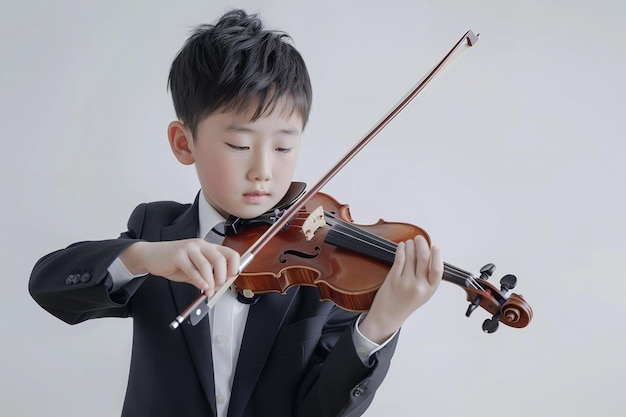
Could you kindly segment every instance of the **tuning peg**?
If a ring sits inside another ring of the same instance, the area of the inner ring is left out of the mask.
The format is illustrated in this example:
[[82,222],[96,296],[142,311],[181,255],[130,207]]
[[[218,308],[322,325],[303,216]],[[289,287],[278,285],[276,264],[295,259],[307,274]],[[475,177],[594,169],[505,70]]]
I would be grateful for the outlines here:
[[493,333],[497,330],[499,326],[499,322],[496,320],[490,319],[486,319],[483,324],[482,328],[484,332],[489,334]]
[[489,263],[485,265],[480,269],[480,278],[484,280],[488,280],[492,275],[496,268],[494,264],[493,263]]
[[485,333],[489,333],[489,334],[493,333],[497,330],[499,326],[499,322],[500,312],[498,312],[490,319],[486,319],[483,323],[482,328]]
[[465,312],[466,317],[470,317],[470,316],[475,309],[479,306],[481,299],[481,297],[479,296],[477,297],[476,297],[468,307],[466,313]]
[[516,275],[508,274],[500,279],[501,291],[505,293],[510,290],[514,288],[515,288],[517,281]]

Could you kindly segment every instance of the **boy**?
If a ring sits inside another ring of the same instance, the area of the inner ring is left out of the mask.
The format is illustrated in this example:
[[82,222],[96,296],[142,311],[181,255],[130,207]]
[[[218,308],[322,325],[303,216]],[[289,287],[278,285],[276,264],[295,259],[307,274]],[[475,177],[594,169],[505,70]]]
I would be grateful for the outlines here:
[[420,237],[398,245],[396,258],[367,315],[360,316],[342,310],[328,302],[321,302],[315,287],[294,287],[285,295],[265,294],[247,303],[228,290],[200,323],[171,331],[167,324],[203,290],[209,297],[239,269],[239,253],[203,239],[213,226],[231,216],[254,218],[273,208],[289,190],[296,163],[301,135],[308,118],[311,102],[311,87],[305,64],[284,33],[264,30],[260,19],[239,9],[225,14],[216,24],[199,26],[182,48],[171,67],[169,82],[178,119],[168,126],[168,139],[174,155],[182,164],[194,164],[202,187],[193,204],[162,202],[139,205],[129,217],[128,230],[115,240],[80,242],[46,256],[36,263],[28,286],[33,297],[46,310],[70,324],[103,316],[133,317],[134,326],[131,365],[122,416],[274,416],[359,416],[366,410],[388,369],[400,326],[408,316],[431,297],[441,280],[443,265],[439,251]]

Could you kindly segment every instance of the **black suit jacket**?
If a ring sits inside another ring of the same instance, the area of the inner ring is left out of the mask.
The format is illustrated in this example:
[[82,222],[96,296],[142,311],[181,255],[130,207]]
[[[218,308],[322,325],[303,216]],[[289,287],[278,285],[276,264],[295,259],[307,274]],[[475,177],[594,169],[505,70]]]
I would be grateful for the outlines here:
[[[195,287],[148,275],[134,280],[112,293],[112,279],[106,270],[123,250],[138,239],[149,241],[175,240],[196,237],[198,226],[197,198],[193,205],[170,202],[160,202],[138,205],[129,219],[127,232],[113,240],[80,242],[45,256],[34,266],[29,285],[30,294],[43,308],[67,323],[74,324],[92,318],[110,316],[133,317],[133,342],[128,384],[122,416],[206,417],[215,415],[215,397],[209,323],[206,317],[195,327],[186,323],[173,332],[167,325],[200,293]],[[299,287],[288,290],[287,295],[264,294],[250,309],[235,374],[228,417],[349,416],[361,415],[372,401],[375,392],[387,372],[396,343],[395,339],[371,358],[370,366],[365,366],[355,352],[351,333],[356,315],[342,310],[328,302],[321,302],[316,288]]]

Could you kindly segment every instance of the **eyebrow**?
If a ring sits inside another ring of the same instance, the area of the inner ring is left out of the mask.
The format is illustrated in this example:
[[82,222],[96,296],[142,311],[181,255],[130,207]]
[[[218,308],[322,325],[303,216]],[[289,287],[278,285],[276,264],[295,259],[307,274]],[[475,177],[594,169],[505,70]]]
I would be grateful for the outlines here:
[[[236,124],[232,124],[227,127],[228,131],[238,132],[255,133],[254,129],[249,128],[241,125]],[[296,136],[300,135],[301,133],[298,129],[294,128],[289,128],[285,129],[279,129],[276,133],[287,135],[291,135]]]

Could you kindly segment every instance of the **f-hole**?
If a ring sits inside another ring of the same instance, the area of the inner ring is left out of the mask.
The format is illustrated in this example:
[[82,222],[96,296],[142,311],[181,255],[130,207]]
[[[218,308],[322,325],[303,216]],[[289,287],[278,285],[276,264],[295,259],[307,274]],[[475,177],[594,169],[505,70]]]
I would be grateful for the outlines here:
[[321,249],[319,246],[314,248],[315,252],[316,253],[307,253],[295,250],[287,250],[281,253],[279,257],[280,264],[281,263],[287,263],[288,260],[285,258],[288,254],[289,255],[306,259],[313,259],[319,256],[321,251]]

